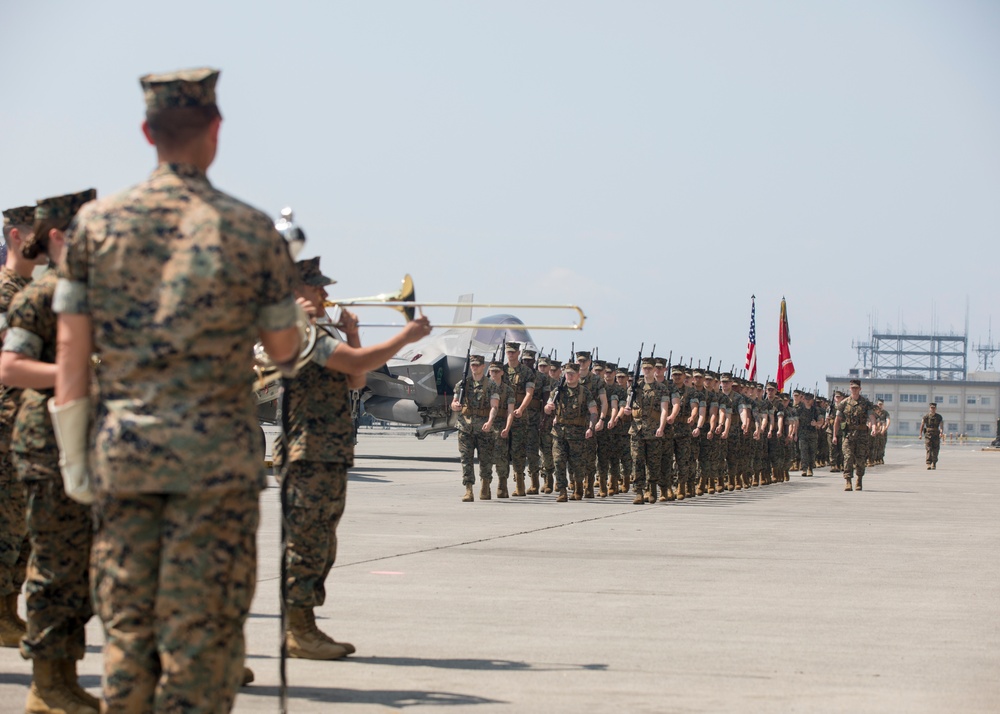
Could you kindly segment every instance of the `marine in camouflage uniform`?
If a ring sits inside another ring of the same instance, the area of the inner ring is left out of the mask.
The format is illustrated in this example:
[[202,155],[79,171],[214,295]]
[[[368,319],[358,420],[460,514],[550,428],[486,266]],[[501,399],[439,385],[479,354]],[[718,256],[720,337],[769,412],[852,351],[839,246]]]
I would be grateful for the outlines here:
[[879,399],[876,403],[876,417],[878,432],[876,436],[872,458],[872,465],[879,465],[884,464],[884,459],[887,442],[887,433],[890,421],[890,417],[888,412],[884,407],[884,401]]
[[507,482],[510,470],[511,446],[510,437],[515,419],[516,402],[514,388],[504,377],[506,373],[506,367],[502,361],[492,361],[489,368],[490,378],[498,395],[501,420],[493,424],[493,441],[491,457],[491,463],[496,472],[498,481],[497,492],[497,498],[505,498],[509,497]]
[[[90,507],[73,501],[66,495],[58,461],[58,449],[46,401],[55,394],[56,316],[52,308],[58,277],[52,268],[20,291],[10,303],[0,368],[0,376],[6,384],[25,387],[14,426],[10,446],[14,465],[25,489],[27,531],[31,546],[26,576],[27,633],[21,643],[21,655],[33,662],[33,678],[26,707],[28,711],[56,711],[62,709],[97,712],[98,700],[78,686],[75,664],[85,656],[85,626],[92,614],[88,571],[93,523]],[[23,256],[31,260],[43,254],[58,261],[64,250],[66,228],[79,208],[97,195],[91,190],[40,201],[36,209],[34,231],[22,247]]]
[[586,440],[584,444],[584,463],[587,471],[584,475],[584,498],[594,498],[594,486],[597,470],[597,457],[598,443],[596,435],[605,429],[609,408],[606,388],[603,379],[592,371],[592,355],[590,351],[580,350],[575,355],[579,370],[581,383],[594,395],[598,405],[599,413],[599,418],[595,428],[595,438]]
[[521,358],[522,363],[533,371],[534,392],[524,417],[527,423],[527,429],[525,439],[526,458],[530,481],[529,485],[526,491],[527,495],[538,495],[540,488],[540,460],[539,455],[542,408],[547,401],[551,386],[548,376],[542,369],[536,369],[535,362],[537,350],[524,349]]
[[834,394],[834,399],[833,403],[829,404],[829,410],[827,414],[826,436],[828,444],[830,471],[832,473],[842,472],[843,466],[843,425],[841,425],[841,433],[835,432],[836,417],[840,404],[847,395],[837,390]]
[[[552,429],[554,417],[545,413],[543,408],[539,418],[539,444],[541,467],[544,484],[542,491],[546,494],[552,493],[554,486],[554,469]],[[546,385],[549,393],[561,379],[561,361],[542,357],[539,361],[539,371],[545,373],[547,377]]]
[[922,417],[920,431],[917,438],[923,437],[925,439],[926,463],[928,469],[936,469],[940,445],[940,440],[943,429],[943,417],[937,413],[936,404],[932,402],[929,406],[929,412]]
[[642,380],[634,386],[632,396],[626,396],[624,412],[632,418],[630,430],[635,494],[634,505],[654,502],[655,496],[650,499],[646,493],[650,482],[660,478],[660,461],[663,456],[664,435],[669,414],[670,396],[666,387],[654,379],[654,359],[650,357],[641,360]]
[[485,373],[485,358],[481,355],[470,355],[469,360],[471,374],[455,386],[455,397],[450,408],[458,413],[459,449],[462,468],[462,482],[465,487],[464,503],[474,501],[473,488],[475,482],[474,459],[477,452],[479,457],[481,486],[480,497],[484,501],[491,498],[490,490],[493,450],[496,438],[493,432],[493,425],[499,410],[499,392],[496,386]]
[[514,391],[515,405],[514,422],[510,430],[509,439],[510,466],[513,472],[515,486],[514,497],[522,497],[526,495],[525,484],[525,465],[532,447],[537,456],[537,443],[535,439],[537,432],[537,423],[533,435],[528,409],[534,395],[535,387],[535,371],[519,361],[520,344],[515,342],[507,342],[505,350],[507,361],[506,371],[508,381]]
[[602,478],[601,489],[603,498],[605,485],[607,495],[615,495],[623,490],[622,485],[622,451],[623,437],[626,444],[629,437],[626,428],[621,423],[622,414],[625,404],[626,390],[618,385],[617,378],[618,365],[607,363],[605,369],[605,387],[609,402],[609,415],[607,425],[602,433],[606,432],[610,437],[607,450],[608,466],[608,479],[606,485]]
[[568,361],[564,368],[566,382],[553,390],[545,407],[545,412],[555,415],[555,423],[553,428],[555,465],[558,491],[557,502],[567,502],[567,469],[574,484],[574,501],[583,498],[583,480],[590,467],[585,462],[584,442],[593,438],[597,421],[598,409],[596,398],[579,378],[580,367],[574,363]]
[[[30,542],[27,538],[25,488],[18,480],[10,453],[10,440],[14,422],[20,402],[21,390],[0,384],[0,647],[17,647],[25,633],[25,622],[18,617],[18,597],[23,586],[30,549]],[[7,330],[7,314],[12,298],[29,283],[35,263],[23,257],[21,250],[24,239],[31,235],[35,209],[34,205],[3,210],[3,231],[5,246],[11,246],[4,265],[0,270],[0,342]]]
[[816,455],[819,438],[818,426],[822,419],[818,408],[815,403],[815,396],[811,393],[804,393],[802,402],[797,409],[798,427],[798,442],[802,475],[806,477],[812,477],[816,459]]
[[150,711],[221,712],[230,710],[244,674],[244,625],[256,585],[256,539],[259,493],[265,485],[261,439],[247,361],[259,336],[276,349],[277,363],[287,365],[297,352],[296,309],[292,293],[296,273],[286,244],[266,215],[216,189],[204,174],[214,158],[220,118],[215,102],[216,70],[203,69],[142,77],[147,109],[145,130],[156,146],[159,165],[147,180],[113,197],[86,205],[71,227],[55,299],[61,330],[67,328],[66,359],[57,366],[67,388],[56,397],[65,406],[85,397],[90,374],[87,334],[100,361],[95,372],[98,397],[90,457],[97,523],[92,562],[94,604],[105,628],[104,706],[109,713]]
[[766,395],[764,408],[767,414],[766,445],[767,443],[765,474],[767,483],[771,483],[785,480],[781,471],[784,424],[784,412],[775,382],[768,382],[765,387]]
[[816,405],[822,425],[817,430],[818,441],[817,446],[816,467],[821,467],[829,464],[829,443],[827,437],[827,422],[826,417],[829,408],[829,404],[825,397],[817,396]]
[[630,430],[632,417],[624,413],[625,398],[630,387],[630,375],[627,369],[620,367],[616,371],[616,384],[619,397],[619,410],[617,416],[617,422],[613,430],[617,435],[617,456],[620,466],[621,480],[617,490],[622,493],[627,493],[631,487],[633,468],[631,455]]
[[665,445],[666,449],[663,458],[673,458],[676,469],[676,485],[675,492],[677,500],[694,496],[694,484],[696,476],[696,463],[693,453],[693,433],[699,414],[699,397],[685,383],[686,370],[683,365],[674,365],[671,369],[671,377],[673,384],[669,386],[671,398],[671,412],[667,422],[673,425],[673,438]]
[[[675,476],[673,442],[675,425],[668,421],[664,426],[663,441],[658,478],[646,480],[646,494],[647,502],[652,502],[651,498],[662,502],[675,500],[674,481]],[[661,386],[669,397],[672,389],[671,384],[666,378],[667,360],[661,357],[652,356],[654,368],[654,381]],[[654,494],[655,487],[659,485],[660,493],[659,499]],[[668,417],[672,407],[668,402]]]
[[607,417],[604,428],[597,432],[594,439],[597,443],[597,472],[596,476],[598,491],[601,498],[607,498],[610,478],[610,483],[616,483],[621,474],[618,465],[615,461],[615,440],[617,435],[609,428],[619,408],[619,399],[614,377],[614,368],[609,368],[605,361],[594,361],[593,366],[594,374],[602,381],[608,403]]
[[872,433],[875,429],[875,406],[861,394],[861,380],[850,380],[850,396],[839,403],[835,424],[835,433],[842,423],[845,428],[843,444],[845,491],[851,491],[854,471],[857,470],[857,490],[863,490],[863,477],[865,473],[868,453],[870,448]]
[[425,334],[420,318],[412,321],[391,339],[369,348],[361,348],[356,315],[342,310],[337,330],[314,323],[327,299],[326,287],[335,282],[320,271],[320,258],[298,261],[296,296],[313,320],[316,339],[308,360],[294,377],[284,379],[282,416],[284,433],[274,452],[282,489],[282,504],[286,529],[284,602],[287,615],[285,639],[289,656],[317,660],[335,660],[356,652],[349,642],[338,642],[317,628],[313,610],[326,602],[325,582],[335,562],[338,544],[337,529],[345,510],[348,470],[354,464],[354,426],[351,391],[365,386],[365,373],[382,365],[387,358]]

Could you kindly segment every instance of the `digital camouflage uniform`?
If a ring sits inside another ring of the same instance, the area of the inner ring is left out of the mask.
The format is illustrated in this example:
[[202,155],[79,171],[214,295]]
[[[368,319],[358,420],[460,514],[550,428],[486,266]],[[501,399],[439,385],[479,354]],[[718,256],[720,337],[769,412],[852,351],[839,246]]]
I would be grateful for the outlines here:
[[[544,410],[544,402],[543,402],[538,424],[539,438],[539,446],[542,476],[545,486],[545,493],[550,493],[554,483],[554,468],[552,428],[554,419],[554,415],[545,415]],[[546,377],[546,390],[544,400],[546,403],[549,396],[556,383],[550,377]]]
[[926,464],[930,466],[936,466],[940,447],[940,440],[943,424],[943,417],[939,414],[930,412],[922,417],[922,428],[925,440],[926,460]]
[[887,442],[887,426],[889,418],[889,413],[881,406],[877,408],[876,419],[879,428],[879,432],[876,439],[875,448],[872,459],[875,464],[883,464]]
[[[519,419],[516,415],[509,433],[510,464],[516,482],[523,483],[525,467],[526,463],[533,457],[537,459],[538,448],[537,435],[537,421],[532,429],[530,417],[530,410],[526,410]],[[520,407],[526,395],[528,389],[535,389],[535,371],[521,362],[514,366],[506,365],[506,371],[509,383],[513,389],[516,409]]]
[[345,509],[348,472],[354,461],[354,436],[348,375],[326,368],[327,362],[342,341],[322,328],[318,328],[316,344],[309,361],[294,378],[283,380],[283,413],[285,432],[276,445],[274,462],[283,476],[287,544],[284,557],[286,565],[285,600],[288,608],[311,608],[322,606],[325,601],[325,581],[335,561],[338,543],[336,531]]
[[625,408],[628,389],[616,383],[615,388],[618,395],[620,411],[618,423],[613,431],[615,435],[615,458],[619,464],[620,480],[618,490],[623,493],[630,489],[633,471],[633,464],[631,454],[631,442],[630,431],[632,418],[620,412]]
[[[738,433],[740,432],[738,415],[734,413],[734,406],[736,393],[731,391],[728,395],[723,391],[718,394],[718,418],[717,425],[722,427],[723,433],[714,436],[718,446],[718,462],[720,482],[720,487],[732,491],[734,487],[736,452],[738,448]],[[728,418],[730,422],[730,432],[725,436],[725,423]]]
[[871,440],[868,422],[869,416],[874,412],[875,406],[865,397],[861,394],[857,400],[849,396],[841,401],[838,410],[844,427],[843,442],[843,450],[844,464],[843,469],[844,477],[849,483],[855,471],[860,480],[865,474],[868,454]]
[[[244,626],[256,585],[256,538],[259,491],[265,486],[261,433],[256,420],[249,359],[260,330],[282,330],[295,326],[294,268],[286,244],[266,215],[214,188],[203,171],[192,165],[162,163],[146,181],[113,197],[86,205],[71,227],[56,300],[56,311],[89,315],[93,325],[98,400],[91,458],[98,523],[92,558],[93,597],[106,634],[104,696],[109,712],[169,711],[218,712],[230,710],[243,676]],[[214,73],[177,96],[198,101],[197,91],[214,93]],[[165,85],[146,78],[147,102]]]
[[674,404],[680,404],[680,411],[673,424],[673,436],[665,445],[663,459],[673,459],[676,472],[675,482],[676,486],[675,490],[678,499],[694,495],[694,485],[697,467],[693,451],[694,446],[692,434],[693,426],[687,423],[699,401],[697,394],[687,386],[682,385],[678,387],[670,383],[671,409]]
[[[597,433],[596,430],[592,438],[584,442],[584,464],[585,468],[584,479],[585,492],[589,498],[593,498],[593,488],[597,470],[597,460],[598,446]],[[591,371],[584,377],[581,373],[580,383],[584,385],[593,396],[597,404],[600,418],[601,396],[607,398],[607,392],[604,380]],[[601,429],[606,426],[606,421]]]
[[525,438],[526,458],[528,470],[531,481],[531,487],[528,491],[529,495],[537,494],[539,489],[540,467],[539,451],[541,442],[540,433],[542,412],[551,390],[550,378],[539,370],[533,370],[533,381],[534,391],[532,400],[529,404],[525,414],[528,429]]
[[[620,468],[617,460],[616,445],[618,430],[609,429],[607,421],[600,432],[595,433],[595,439],[597,443],[597,483],[602,497],[607,496],[609,483],[616,483],[620,477]],[[617,385],[608,384],[606,380],[603,380],[609,407],[609,414],[620,405]]]
[[[517,423],[517,418],[513,420],[511,429],[506,438],[501,435],[507,419],[508,409],[517,408],[514,389],[508,382],[504,381],[499,384],[493,383],[492,388],[496,390],[499,406],[497,418],[494,423],[492,432],[493,440],[491,455],[491,464],[501,482],[508,478],[510,472],[511,456],[511,435],[513,431],[513,424]],[[485,473],[489,474],[488,468]]]
[[559,491],[568,487],[567,472],[575,485],[574,499],[579,500],[582,496],[582,482],[590,468],[585,462],[585,451],[586,433],[589,422],[589,409],[597,405],[597,400],[581,380],[576,387],[571,388],[568,384],[563,385],[553,402],[555,406],[555,425],[553,429],[554,456],[557,484]]
[[811,406],[807,406],[805,400],[797,407],[798,429],[798,443],[800,458],[800,466],[803,472],[810,474],[815,466],[819,436],[818,430],[811,422],[820,420],[820,413],[815,403]]
[[[618,421],[614,429],[606,429],[610,436],[608,451],[610,483],[608,485],[609,494],[625,490],[622,484],[623,475],[631,475],[631,462],[629,429],[630,425],[621,412],[625,406],[627,391],[616,383],[614,384],[606,384],[606,391],[609,402],[617,404],[619,411]],[[629,469],[624,470],[625,464],[629,464]]]
[[828,446],[829,462],[831,467],[830,472],[840,472],[843,468],[843,424],[840,425],[841,433],[837,435],[836,443],[834,440],[835,432],[834,433],[835,418],[838,406],[835,402],[831,402],[828,407],[827,424],[825,429]]
[[656,435],[660,422],[663,405],[669,410],[669,394],[665,386],[656,382],[648,383],[641,378],[635,389],[630,431],[635,493],[641,495],[649,485],[658,483],[661,471],[660,464],[663,454],[664,439]]
[[[14,422],[20,402],[21,390],[0,384],[0,598],[6,598],[20,593],[24,582],[27,562],[30,551],[30,542],[27,537],[25,488],[18,480],[10,452],[10,441]],[[0,270],[0,334],[7,330],[8,323],[8,311],[11,301],[30,281],[4,265]]]
[[[494,448],[497,438],[494,431],[481,431],[489,418],[491,407],[497,408],[496,420],[501,420],[499,407],[500,391],[495,383],[486,375],[477,382],[471,374],[465,380],[462,408],[457,420],[459,435],[459,449],[462,468],[462,485],[473,485],[475,481],[474,458],[478,452],[481,480],[488,484],[492,479],[491,474]],[[506,405],[504,405],[504,421],[506,417]],[[461,383],[455,389],[456,394]]]
[[[27,528],[31,547],[26,579],[27,633],[21,644],[21,654],[27,659],[50,660],[81,660],[85,653],[84,626],[93,614],[90,599],[88,569],[93,524],[90,507],[79,504],[66,496],[59,467],[56,441],[46,403],[55,390],[25,389],[22,396],[11,439],[11,450],[15,467],[25,487]],[[51,307],[57,281],[56,271],[49,269],[39,278],[24,288],[11,302],[3,350],[20,354],[30,359],[53,364],[56,352],[56,316]]]

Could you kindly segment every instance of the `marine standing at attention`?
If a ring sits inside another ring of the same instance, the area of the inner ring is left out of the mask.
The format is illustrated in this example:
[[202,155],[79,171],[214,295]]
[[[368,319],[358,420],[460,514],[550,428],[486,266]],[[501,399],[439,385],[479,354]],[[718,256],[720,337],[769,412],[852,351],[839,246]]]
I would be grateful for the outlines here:
[[857,491],[863,490],[863,482],[871,440],[877,429],[875,419],[875,406],[861,394],[861,381],[856,379],[850,381],[850,396],[840,402],[834,424],[834,444],[839,440],[839,426],[844,423],[843,446],[845,491],[851,491],[853,472],[857,469]]
[[[91,469],[96,523],[92,564],[94,604],[105,631],[103,707],[110,713],[165,711],[213,714],[230,710],[244,675],[244,626],[256,585],[256,534],[259,517],[258,495],[265,484],[262,447],[252,391],[251,354],[258,338],[283,373],[292,373],[301,347],[294,296],[295,270],[286,244],[268,216],[216,189],[205,175],[217,153],[221,117],[216,102],[217,70],[197,69],[142,77],[146,106],[145,137],[155,146],[159,165],[147,180],[115,196],[87,204],[70,227],[53,306],[59,315],[55,421],[61,434],[62,472],[70,480]],[[100,360],[95,372],[98,398],[91,413],[91,353]]]
[[463,502],[474,501],[473,488],[475,481],[474,459],[478,453],[481,485],[480,500],[491,499],[490,490],[493,448],[496,440],[493,427],[499,408],[500,397],[498,388],[485,374],[485,359],[483,355],[469,355],[470,375],[463,382],[456,385],[451,409],[460,413],[458,417],[459,448],[465,492]]
[[[10,439],[14,421],[20,402],[21,390],[0,384],[0,647],[17,647],[25,633],[25,623],[18,615],[18,599],[24,582],[27,562],[30,551],[30,543],[26,535],[25,508],[25,491],[17,476],[10,453]],[[35,206],[23,206],[3,211],[3,230],[4,244],[7,249],[5,263],[0,270],[0,344],[7,330],[7,315],[11,299],[29,283],[36,261],[25,258],[22,253],[23,242],[32,236]]]

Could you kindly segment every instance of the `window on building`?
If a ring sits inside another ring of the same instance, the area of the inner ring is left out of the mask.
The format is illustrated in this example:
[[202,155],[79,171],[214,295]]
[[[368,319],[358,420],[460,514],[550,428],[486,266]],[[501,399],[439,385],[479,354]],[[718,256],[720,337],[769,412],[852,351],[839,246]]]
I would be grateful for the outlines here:
[[992,400],[990,396],[981,396],[980,399],[980,404],[983,406],[990,406],[992,402]]
[[893,394],[889,393],[876,393],[876,401],[881,400],[887,403],[891,403],[893,400]]
[[963,429],[963,433],[967,434],[975,434],[975,425],[973,424],[965,424],[965,428]]
[[988,435],[992,433],[991,425],[987,424],[980,424],[980,434],[984,435]]
[[949,395],[948,399],[948,403],[952,405],[957,405],[958,403],[958,396],[956,395]]
[[900,394],[900,403],[927,403],[927,394]]
[[971,396],[967,397],[967,405],[974,405],[978,402],[977,401],[975,396]]
[[909,395],[907,394],[900,394],[899,401],[902,403],[908,403],[909,401]]
[[942,396],[935,396],[934,399],[934,403],[939,404],[943,404],[944,402],[944,397]]
[[947,427],[946,428],[948,432],[957,432],[958,430],[958,423],[947,423]]

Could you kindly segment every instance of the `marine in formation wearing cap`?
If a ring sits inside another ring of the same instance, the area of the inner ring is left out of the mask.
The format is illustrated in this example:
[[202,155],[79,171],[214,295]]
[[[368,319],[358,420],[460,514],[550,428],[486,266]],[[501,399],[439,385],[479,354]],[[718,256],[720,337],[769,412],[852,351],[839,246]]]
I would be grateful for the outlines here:
[[[215,158],[222,119],[215,99],[218,71],[206,68],[142,77],[147,112],[142,132],[156,149],[159,165],[147,180],[115,196],[85,206],[70,229],[54,302],[59,318],[60,351],[56,385],[57,419],[70,442],[79,439],[80,453],[64,448],[64,475],[87,471],[88,453],[98,525],[94,538],[94,601],[105,630],[104,706],[109,713],[170,709],[211,712],[229,711],[245,672],[243,627],[255,589],[258,495],[265,482],[259,432],[246,361],[258,336],[276,363],[289,370],[300,350],[294,297],[295,269],[285,243],[267,216],[215,188],[205,174]],[[87,444],[92,351],[98,355],[95,442]]]
[[925,438],[926,462],[928,470],[936,469],[940,447],[940,441],[943,430],[943,417],[937,413],[937,404],[931,401],[928,413],[922,417],[920,430],[917,438]]
[[[52,306],[57,284],[57,271],[48,267],[41,277],[24,287],[10,302],[0,366],[0,382],[24,389],[15,421],[11,442],[13,461],[26,492],[26,520],[31,551],[27,567],[27,632],[21,643],[22,656],[32,661],[33,677],[26,708],[29,712],[65,709],[97,712],[98,701],[78,685],[75,665],[85,654],[85,625],[93,614],[90,597],[89,564],[93,524],[90,507],[70,499],[64,489],[59,466],[56,438],[47,405],[56,384],[56,316]],[[55,262],[63,256],[70,221],[84,204],[94,199],[97,193],[91,190],[39,200],[32,231],[21,246],[22,255],[31,262],[42,258]]]
[[576,361],[579,368],[580,382],[594,395],[598,405],[598,420],[595,426],[595,438],[584,442],[584,497],[589,498],[594,498],[594,486],[597,470],[597,457],[598,443],[596,435],[604,429],[607,422],[609,406],[606,388],[603,379],[592,371],[593,360],[592,353],[586,350],[576,352]]
[[[25,634],[25,623],[18,615],[18,598],[24,582],[30,547],[25,519],[25,490],[17,478],[10,452],[10,439],[21,396],[21,390],[7,385],[0,384],[0,647],[18,647],[21,639]],[[35,206],[24,206],[3,210],[3,234],[6,251],[5,263],[0,269],[0,343],[6,333],[9,307],[12,300],[29,282],[37,261],[26,259],[22,253],[22,244],[32,236]]]
[[553,429],[554,455],[558,495],[556,501],[565,503],[568,499],[567,469],[574,486],[574,501],[583,498],[583,482],[587,474],[591,472],[592,466],[586,463],[585,443],[593,438],[598,418],[598,405],[596,397],[580,380],[580,365],[568,361],[564,368],[566,380],[558,389],[554,389],[544,409],[547,413],[556,415]]
[[507,342],[505,347],[507,380],[514,389],[515,403],[514,420],[509,437],[510,464],[512,468],[515,486],[514,496],[521,497],[526,496],[525,483],[525,469],[532,443],[534,446],[534,453],[537,454],[537,424],[535,424],[535,431],[532,435],[528,409],[535,392],[535,371],[520,361],[520,344],[516,342]]
[[834,425],[835,443],[841,439],[838,433],[839,425],[844,424],[843,445],[845,491],[851,491],[854,472],[857,471],[857,491],[863,490],[863,479],[866,469],[868,454],[871,447],[871,440],[877,429],[875,418],[875,407],[861,392],[861,380],[850,380],[850,395],[839,403]]
[[[497,477],[497,497],[504,499],[509,498],[508,483],[510,468],[511,445],[510,437],[515,421],[516,398],[514,387],[506,380],[507,368],[503,360],[493,360],[489,366],[489,376],[494,388],[499,396],[500,419],[495,421],[493,427],[493,448],[491,461]],[[489,497],[489,480],[486,486],[486,493],[480,495],[483,500]],[[468,492],[463,500],[468,500]]]
[[670,409],[670,396],[665,386],[654,379],[654,358],[643,358],[641,364],[642,378],[639,384],[634,385],[631,400],[627,397],[623,412],[632,419],[630,428],[635,497],[633,504],[638,505],[645,503],[649,483],[658,481],[661,473],[660,462],[663,457],[663,441]]
[[459,449],[462,471],[462,482],[465,487],[464,502],[472,502],[474,498],[473,488],[475,483],[475,458],[478,453],[481,485],[480,499],[489,500],[493,452],[496,439],[493,429],[499,411],[500,397],[497,386],[486,374],[485,358],[482,354],[469,355],[470,375],[455,386],[451,409],[458,413]]

